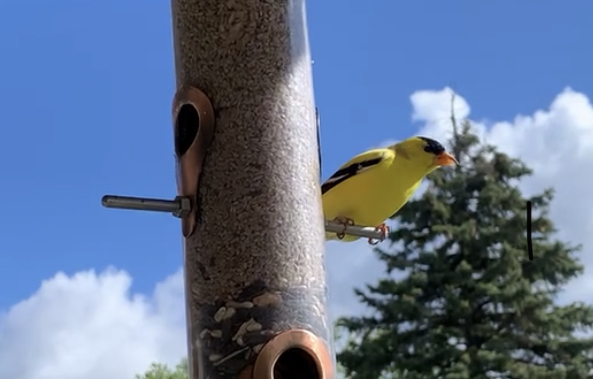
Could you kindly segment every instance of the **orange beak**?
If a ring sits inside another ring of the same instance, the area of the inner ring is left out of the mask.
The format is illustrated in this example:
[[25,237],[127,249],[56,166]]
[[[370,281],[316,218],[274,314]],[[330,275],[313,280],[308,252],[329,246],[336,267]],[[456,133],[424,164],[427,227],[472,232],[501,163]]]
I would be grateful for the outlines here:
[[435,157],[435,164],[439,166],[450,166],[459,165],[459,164],[455,157],[449,153],[447,152],[443,152]]

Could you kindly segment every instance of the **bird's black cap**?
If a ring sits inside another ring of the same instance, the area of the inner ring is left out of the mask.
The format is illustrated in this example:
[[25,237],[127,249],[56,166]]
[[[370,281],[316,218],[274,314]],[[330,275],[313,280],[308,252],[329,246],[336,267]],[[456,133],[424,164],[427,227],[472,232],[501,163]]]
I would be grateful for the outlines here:
[[437,141],[427,137],[419,136],[420,139],[426,142],[426,146],[424,147],[424,151],[438,155],[446,151],[443,145]]

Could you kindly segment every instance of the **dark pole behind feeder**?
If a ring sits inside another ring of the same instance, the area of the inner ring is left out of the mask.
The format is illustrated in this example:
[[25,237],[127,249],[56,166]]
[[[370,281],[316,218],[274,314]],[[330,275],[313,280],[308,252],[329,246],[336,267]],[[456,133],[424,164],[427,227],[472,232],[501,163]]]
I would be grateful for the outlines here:
[[330,327],[328,323],[324,261],[324,224],[320,203],[318,147],[310,58],[303,0],[172,0],[172,8],[177,90],[173,106],[179,195],[191,199],[191,213],[183,219],[184,249],[190,372],[191,379],[241,378],[246,379],[333,378],[334,372]]

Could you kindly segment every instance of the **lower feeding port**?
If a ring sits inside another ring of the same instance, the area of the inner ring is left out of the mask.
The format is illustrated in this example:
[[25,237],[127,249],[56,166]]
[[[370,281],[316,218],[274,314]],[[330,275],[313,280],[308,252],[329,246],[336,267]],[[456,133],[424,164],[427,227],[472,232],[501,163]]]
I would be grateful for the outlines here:
[[[245,287],[239,294],[226,301],[219,300],[208,304],[191,303],[189,317],[193,326],[190,330],[191,356],[190,368],[195,378],[206,379],[289,379],[293,378],[332,379],[333,371],[333,359],[330,355],[330,336],[327,325],[325,307],[325,291],[320,284],[317,288],[312,282],[307,286],[295,286],[280,290],[262,281],[257,281]],[[201,298],[208,296],[206,291]]]
[[322,378],[321,374],[316,361],[306,350],[295,348],[291,348],[280,355],[274,366],[273,373],[273,379],[279,379],[318,378]]
[[332,363],[327,347],[323,341],[312,333],[305,330],[289,330],[274,337],[263,347],[256,360],[253,371],[253,379],[332,379],[333,368],[331,367]]

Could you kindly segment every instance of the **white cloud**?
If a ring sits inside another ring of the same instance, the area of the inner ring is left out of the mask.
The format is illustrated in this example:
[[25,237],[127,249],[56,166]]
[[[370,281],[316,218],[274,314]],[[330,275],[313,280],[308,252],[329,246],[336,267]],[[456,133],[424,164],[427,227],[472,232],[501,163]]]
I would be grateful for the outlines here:
[[98,275],[92,271],[80,272],[71,277],[60,273],[43,283],[33,296],[15,305],[0,317],[0,378],[23,379],[133,379],[134,375],[144,371],[150,363],[156,361],[174,364],[185,354],[185,333],[182,290],[182,274],[178,272],[157,285],[151,298],[130,293],[131,279],[127,273],[110,269]]
[[[0,316],[0,378],[23,379],[132,379],[134,374],[142,372],[154,361],[175,364],[185,353],[186,346],[181,271],[158,284],[151,296],[130,293],[131,278],[125,272],[112,269],[102,273],[82,272],[70,277],[60,274],[44,282],[34,295],[11,308]],[[561,237],[585,245],[581,257],[587,268],[587,274],[572,284],[562,300],[593,300],[593,279],[586,277],[593,272],[593,232],[593,195],[593,181],[588,174],[588,163],[593,153],[593,108],[585,95],[566,89],[555,98],[547,109],[533,111],[528,116],[517,116],[514,120],[494,123],[474,120],[479,135],[509,154],[520,157],[535,170],[535,175],[521,184],[526,193],[534,193],[552,185],[557,191],[551,214],[561,232]],[[330,242],[327,246],[326,260],[330,298],[330,313],[332,317],[365,311],[353,295],[352,288],[375,282],[377,276],[383,274],[384,267],[375,258],[365,240],[352,243]],[[418,91],[411,96],[413,119],[421,124],[420,134],[444,140],[450,135],[449,113],[452,90],[446,88],[439,91]],[[466,100],[457,94],[455,106],[457,118],[469,118],[471,109]]]
[[330,316],[334,318],[348,315],[359,314],[365,309],[354,295],[354,288],[364,288],[365,284],[374,284],[378,275],[382,275],[385,270],[384,265],[376,259],[372,251],[372,247],[368,243],[366,239],[361,239],[357,241],[348,243],[337,241],[328,242],[326,246],[327,251],[326,256],[326,265],[328,273],[329,300],[330,306]]
[[437,124],[441,125],[443,122],[448,124],[451,116],[451,101],[454,100],[454,112],[457,118],[466,118],[470,112],[469,104],[461,97],[457,95],[453,98],[454,93],[450,88],[446,88],[440,91],[418,91],[412,94],[410,98],[413,105],[412,120],[417,121],[424,122],[428,124]]

